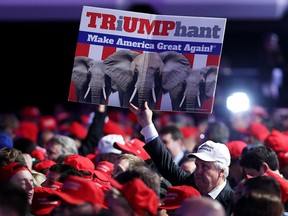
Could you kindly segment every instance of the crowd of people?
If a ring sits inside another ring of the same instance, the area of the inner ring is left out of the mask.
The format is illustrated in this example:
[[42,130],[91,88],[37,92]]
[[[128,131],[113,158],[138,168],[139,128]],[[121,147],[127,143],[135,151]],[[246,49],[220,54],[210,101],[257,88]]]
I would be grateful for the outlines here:
[[38,106],[25,106],[16,113],[0,113],[0,215],[11,216],[56,216],[60,215],[87,216],[117,215],[124,216],[172,216],[261,216],[280,216],[288,214],[288,124],[280,118],[274,117],[262,107],[256,107],[244,113],[231,115],[228,123],[212,115],[200,118],[188,113],[174,112],[162,112],[151,110],[146,103],[144,109],[140,109],[132,104],[126,109],[116,109],[102,105],[87,106],[86,112],[79,112],[63,109],[54,113],[44,113]]

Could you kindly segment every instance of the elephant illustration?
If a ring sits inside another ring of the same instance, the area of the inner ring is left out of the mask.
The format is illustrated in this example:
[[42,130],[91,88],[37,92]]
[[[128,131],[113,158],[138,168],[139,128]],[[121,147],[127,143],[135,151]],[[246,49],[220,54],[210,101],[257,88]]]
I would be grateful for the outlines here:
[[[106,104],[108,98],[111,93],[117,91],[119,92],[120,104],[122,106],[128,106],[129,96],[131,96],[133,89],[130,85],[134,80],[134,72],[130,70],[131,63],[134,58],[141,53],[126,50],[121,50],[114,53],[109,56],[103,61],[96,61],[88,57],[80,56],[75,57],[71,80],[74,84],[76,91],[77,101],[90,103],[97,104]],[[129,94],[129,88],[132,89]],[[127,99],[125,97],[126,94],[128,94]]]
[[164,68],[162,76],[162,80],[163,94],[168,92],[171,99],[172,107],[172,111],[199,111],[204,101],[212,97],[215,89],[217,76],[217,66],[209,66],[198,69],[192,69],[190,64],[187,58],[180,53],[172,51],[161,52],[160,55],[164,64]]
[[71,79],[74,84],[76,93],[77,101],[90,103],[105,104],[107,97],[110,93],[110,86],[109,81],[105,80],[104,65],[102,61],[96,61],[93,59],[83,56],[76,56],[74,59],[74,63],[73,68],[72,75]]
[[[183,110],[188,111],[199,111],[199,108],[201,108],[203,103],[207,100],[213,97],[215,92],[217,76],[217,66],[208,66],[198,69],[192,69],[189,75],[186,80],[187,84],[185,89],[184,94],[179,106],[182,107]],[[184,104],[185,102],[186,100],[186,104]]]
[[150,108],[154,109],[159,99],[162,94],[161,77],[162,72],[164,68],[164,64],[159,54],[155,52],[142,53],[142,54],[135,57],[131,64],[131,71],[134,71],[136,77],[136,82],[134,86],[134,90],[129,101],[140,108],[144,108],[144,102],[147,101]]
[[90,58],[82,56],[75,57],[71,80],[74,84],[76,91],[77,101],[98,104],[105,104],[111,92],[118,91],[121,108],[122,107],[128,108],[130,102],[142,108],[145,101],[153,108],[161,94],[161,78],[160,78],[164,65],[158,53],[141,53],[128,50],[120,50],[112,54],[102,61],[96,61]]
[[187,58],[181,54],[177,52],[173,51],[167,51],[159,54],[164,64],[164,67],[162,77],[162,83],[163,93],[165,94],[168,92],[170,96],[172,105],[172,110],[176,111],[180,111],[181,110],[179,98],[183,97],[186,86],[186,80],[189,75],[191,71],[191,66]]

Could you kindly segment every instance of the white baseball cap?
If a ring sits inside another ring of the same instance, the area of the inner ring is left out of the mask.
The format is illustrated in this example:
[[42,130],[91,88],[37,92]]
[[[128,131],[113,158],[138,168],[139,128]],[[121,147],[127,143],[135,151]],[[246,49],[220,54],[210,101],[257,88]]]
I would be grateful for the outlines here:
[[100,154],[103,153],[109,153],[120,154],[123,152],[113,147],[113,145],[115,142],[120,143],[124,145],[125,143],[123,136],[118,134],[111,134],[104,136],[99,140],[98,147],[98,151]]
[[230,165],[231,157],[230,158],[230,153],[228,148],[225,144],[221,143],[216,143],[212,141],[209,140],[202,144],[198,147],[197,153],[191,153],[187,155],[188,158],[195,157],[199,158],[201,160],[208,162],[213,162],[218,161],[228,166]]

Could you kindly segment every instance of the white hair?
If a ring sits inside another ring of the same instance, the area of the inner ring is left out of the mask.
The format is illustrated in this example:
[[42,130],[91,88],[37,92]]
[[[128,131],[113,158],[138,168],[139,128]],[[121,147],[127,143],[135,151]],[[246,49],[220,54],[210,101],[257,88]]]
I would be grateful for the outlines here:
[[223,163],[219,161],[216,161],[214,162],[215,168],[220,170],[223,169],[224,171],[224,175],[225,179],[228,177],[229,173],[229,167]]
[[69,136],[56,134],[49,142],[52,144],[60,144],[62,147],[62,154],[78,154],[78,150],[75,141],[71,138]]

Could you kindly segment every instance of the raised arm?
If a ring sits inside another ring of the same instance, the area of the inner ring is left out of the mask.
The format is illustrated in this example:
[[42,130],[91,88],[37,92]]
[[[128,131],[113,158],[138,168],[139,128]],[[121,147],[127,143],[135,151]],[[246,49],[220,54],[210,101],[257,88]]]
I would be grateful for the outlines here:
[[152,121],[152,117],[153,115],[152,110],[149,109],[147,102],[144,102],[144,110],[142,110],[132,104],[129,105],[130,111],[134,113],[137,118],[138,122],[142,127],[141,133],[145,138],[146,146],[145,144],[144,148],[150,156],[161,175],[169,181],[173,185],[191,185],[195,187],[194,177],[188,173],[182,170],[178,165],[174,163],[172,157],[164,145],[161,139],[159,138],[158,133]]

